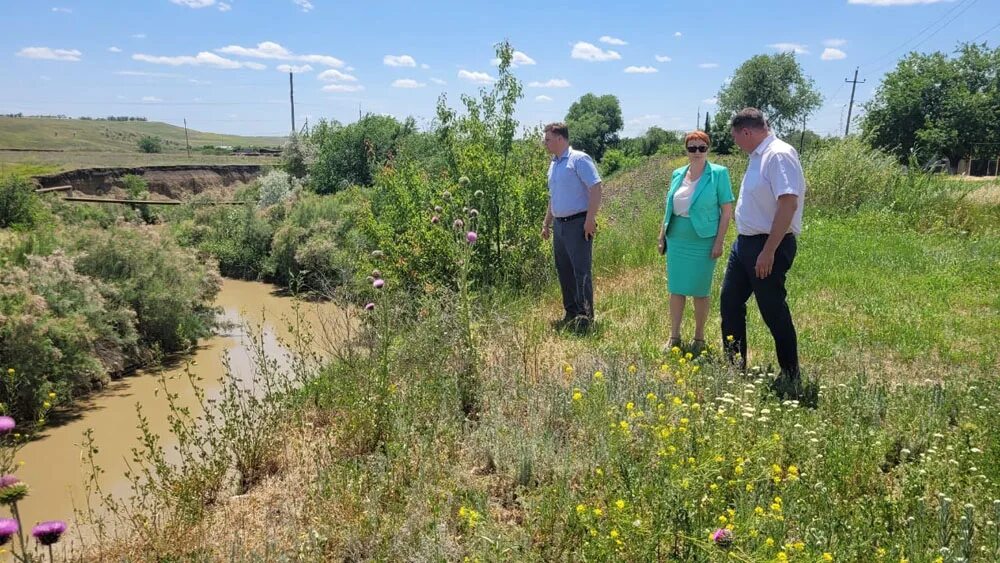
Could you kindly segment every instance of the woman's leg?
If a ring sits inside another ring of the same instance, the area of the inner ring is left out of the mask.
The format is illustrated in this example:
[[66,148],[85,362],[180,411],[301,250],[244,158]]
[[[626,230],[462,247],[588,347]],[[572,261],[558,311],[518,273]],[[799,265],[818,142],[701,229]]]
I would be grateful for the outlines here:
[[704,341],[704,330],[708,315],[710,302],[708,297],[693,297],[696,324],[694,340]]
[[681,337],[681,327],[686,299],[684,295],[676,294],[671,293],[670,298],[671,332],[671,342],[679,341]]

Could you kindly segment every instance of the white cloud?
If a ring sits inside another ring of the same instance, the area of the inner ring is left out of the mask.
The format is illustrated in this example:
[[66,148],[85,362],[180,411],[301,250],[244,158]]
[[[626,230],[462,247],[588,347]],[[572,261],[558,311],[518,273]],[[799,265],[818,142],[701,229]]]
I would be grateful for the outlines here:
[[672,58],[668,56],[662,55],[655,55],[655,60],[658,62],[668,62],[672,61]]
[[648,114],[632,118],[626,121],[626,124],[633,125],[638,125],[654,121],[660,118],[661,116],[657,114]]
[[947,1],[949,2],[955,0],[848,0],[848,4],[855,4],[879,6],[899,6],[925,4],[933,4]]
[[439,78],[431,78],[430,80],[436,84],[441,85],[445,85],[448,83],[447,82]]
[[420,65],[421,69],[422,69],[426,70],[430,68],[430,65],[426,64],[427,63],[423,63]]
[[215,50],[218,52],[231,55],[254,58],[285,60],[312,63],[337,68],[344,66],[344,62],[332,56],[315,54],[299,55],[292,52],[278,43],[270,41],[264,41],[251,48],[235,45],[231,45]]
[[390,85],[395,88],[409,89],[413,89],[426,87],[426,83],[421,83],[415,80],[411,79],[397,79]]
[[528,84],[529,87],[538,88],[567,88],[571,86],[571,84],[568,80],[562,79],[551,79],[545,82],[534,81]]
[[54,7],[50,10],[55,13],[68,13],[66,14],[72,13],[72,9],[61,7]]
[[157,97],[153,96],[145,96],[141,98],[143,102],[152,103],[162,102],[163,100]]
[[215,0],[171,0],[172,3],[189,7],[190,8],[198,9],[208,7],[215,4]]
[[179,74],[173,73],[146,72],[144,71],[127,71],[117,71],[113,73],[122,76],[156,77],[159,78],[182,78],[183,76]]
[[698,65],[698,67],[704,69],[712,69],[720,67],[718,63],[702,63]]
[[158,56],[143,54],[133,54],[131,59],[154,64],[163,64],[173,66],[180,66],[184,65],[197,66],[207,66],[224,69],[230,69],[247,68],[255,70],[262,70],[266,68],[265,66],[254,62],[241,62],[221,57],[213,53],[207,52],[201,52],[194,56]]
[[806,45],[787,42],[781,42],[768,45],[770,47],[782,52],[793,52],[796,54],[808,54],[809,52]]
[[621,39],[605,35],[605,36],[600,37],[599,41],[606,44],[618,46],[622,46],[627,45],[627,42]]
[[294,4],[295,4],[301,8],[303,12],[308,12],[314,9],[314,5],[308,0],[293,0]]
[[[521,51],[514,51],[511,62],[512,67],[535,65],[536,61]],[[495,66],[499,66],[500,62],[500,58],[495,58],[490,62]]]
[[825,48],[820,58],[824,61],[837,60],[845,59],[847,55],[844,51],[835,48],[831,48],[827,47],[829,48]]
[[115,46],[113,46],[108,48],[108,51],[114,53],[121,53],[122,51],[123,50]]
[[33,59],[68,61],[79,61],[82,55],[81,51],[74,49],[54,49],[47,47],[27,47],[20,50],[16,56]]
[[131,35],[131,38],[138,39],[144,39],[148,36],[144,33],[137,33]]
[[323,87],[322,90],[326,92],[358,92],[364,90],[364,86],[360,85],[346,84],[331,84]]
[[713,98],[707,98],[702,100],[702,103],[709,105],[713,105],[717,104],[719,98],[715,97],[711,97]]
[[682,37],[683,34],[679,31],[677,31],[674,33],[674,37],[678,38]]
[[338,82],[356,82],[357,78],[354,76],[334,69],[330,69],[320,73],[317,77],[318,79],[323,81]]
[[538,95],[540,96],[536,96],[535,100],[539,102],[550,102],[554,99],[550,97],[545,95]]
[[621,59],[621,55],[615,51],[611,50],[606,51],[592,44],[585,42],[577,42],[573,47],[571,54],[571,58],[593,62],[601,62]]
[[231,10],[233,7],[229,4],[225,2],[221,2],[218,4],[218,8],[220,12],[227,12]]
[[635,74],[650,74],[658,72],[656,68],[649,66],[629,66],[624,69],[624,73]]
[[210,85],[212,81],[208,81],[196,79],[188,79],[188,82],[197,85]]
[[833,39],[828,39],[823,41],[823,45],[827,47],[839,47],[844,46],[847,42],[845,39],[835,38]]
[[460,70],[458,73],[458,77],[478,84],[489,84],[495,81],[495,79],[487,73],[474,71]]
[[283,64],[277,66],[276,69],[281,72],[286,73],[303,73],[310,72],[314,69],[309,65],[293,65]]
[[416,61],[411,55],[385,55],[383,59],[383,64],[392,67],[416,67]]

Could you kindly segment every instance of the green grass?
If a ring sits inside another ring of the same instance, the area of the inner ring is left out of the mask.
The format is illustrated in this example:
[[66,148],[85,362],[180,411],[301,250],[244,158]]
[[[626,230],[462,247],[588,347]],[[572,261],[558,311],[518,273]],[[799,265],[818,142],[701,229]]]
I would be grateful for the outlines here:
[[[19,118],[0,118],[0,149],[37,149],[98,152],[138,152],[137,142],[144,135],[158,136],[166,142],[168,151],[179,151],[185,149],[185,135],[184,128],[160,122],[128,122],[69,119]],[[192,148],[204,145],[257,146],[280,146],[286,140],[282,137],[257,137],[217,134],[188,129]]]

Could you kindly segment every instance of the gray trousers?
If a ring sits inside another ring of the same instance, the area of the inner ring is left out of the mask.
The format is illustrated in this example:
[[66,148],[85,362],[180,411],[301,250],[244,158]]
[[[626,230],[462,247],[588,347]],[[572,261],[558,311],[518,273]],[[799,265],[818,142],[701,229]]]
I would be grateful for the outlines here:
[[567,221],[555,219],[554,223],[553,244],[554,256],[563,298],[564,309],[568,318],[582,316],[592,320],[594,316],[593,301],[592,251],[593,241],[586,239],[584,234],[585,214]]

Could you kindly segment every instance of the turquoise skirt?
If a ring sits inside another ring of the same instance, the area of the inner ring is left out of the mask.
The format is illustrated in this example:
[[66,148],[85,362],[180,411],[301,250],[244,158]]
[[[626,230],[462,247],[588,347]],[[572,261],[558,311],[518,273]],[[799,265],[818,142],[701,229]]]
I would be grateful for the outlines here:
[[710,293],[716,259],[711,258],[711,251],[715,240],[714,236],[706,238],[698,236],[689,217],[673,215],[670,220],[667,233],[667,254],[666,265],[669,293],[697,297],[707,297]]

